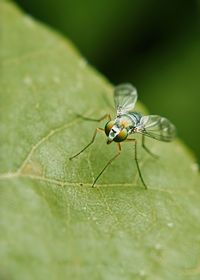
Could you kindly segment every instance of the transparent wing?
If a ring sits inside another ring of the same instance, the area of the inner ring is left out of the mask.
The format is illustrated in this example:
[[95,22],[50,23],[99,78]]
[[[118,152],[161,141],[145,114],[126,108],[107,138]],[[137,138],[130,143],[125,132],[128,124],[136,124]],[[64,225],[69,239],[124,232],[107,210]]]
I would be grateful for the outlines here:
[[130,84],[126,83],[128,84],[121,84],[115,87],[114,94],[115,108],[116,106],[117,111],[117,115],[120,115],[127,112],[131,111],[134,107],[137,100],[137,91],[135,87]]
[[143,116],[140,121],[140,122],[136,128],[136,132],[138,132],[155,139],[162,141],[170,142],[171,141],[175,138],[176,134],[176,129],[174,125],[167,119],[163,117],[156,115],[151,115],[147,116]]

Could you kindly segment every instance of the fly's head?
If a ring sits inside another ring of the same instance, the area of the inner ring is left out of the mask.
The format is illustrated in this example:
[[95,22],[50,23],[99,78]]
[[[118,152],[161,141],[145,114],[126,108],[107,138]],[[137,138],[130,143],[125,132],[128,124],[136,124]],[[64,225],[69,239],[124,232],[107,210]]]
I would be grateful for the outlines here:
[[109,121],[108,121],[105,126],[105,132],[108,138],[107,139],[107,144],[109,144],[113,141],[117,142],[121,142],[125,140],[126,139],[128,135],[128,131],[125,127],[120,125],[113,120]]

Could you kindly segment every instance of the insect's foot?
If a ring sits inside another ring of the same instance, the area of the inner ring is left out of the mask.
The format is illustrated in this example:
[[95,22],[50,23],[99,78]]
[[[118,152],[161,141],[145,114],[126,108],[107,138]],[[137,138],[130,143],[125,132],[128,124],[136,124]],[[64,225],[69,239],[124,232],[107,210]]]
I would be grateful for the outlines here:
[[140,177],[141,181],[142,184],[145,190],[149,189],[148,188],[142,177]]
[[144,185],[145,190],[147,190],[149,188],[145,185],[147,184]]
[[141,181],[143,186],[144,186],[145,190],[149,189],[148,188],[143,178],[140,176]]
[[68,159],[71,160],[77,157],[79,154],[76,154],[72,156]]

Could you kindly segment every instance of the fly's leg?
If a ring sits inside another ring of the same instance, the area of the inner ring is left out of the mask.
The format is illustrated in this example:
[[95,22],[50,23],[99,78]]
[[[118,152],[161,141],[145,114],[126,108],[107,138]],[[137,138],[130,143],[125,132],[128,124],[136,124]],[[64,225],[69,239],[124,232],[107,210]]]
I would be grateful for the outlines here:
[[110,114],[106,114],[100,118],[98,119],[96,119],[85,117],[79,114],[77,114],[77,116],[85,120],[90,121],[99,122],[107,118],[110,120],[111,120],[111,118]]
[[98,132],[104,131],[104,129],[102,128],[96,128],[93,136],[91,142],[90,140],[89,144],[86,145],[83,149],[73,156],[69,158],[71,160],[79,155],[83,152],[92,144],[93,144],[93,143],[95,140],[97,133]]
[[117,145],[119,150],[117,154],[112,158],[111,158],[101,171],[98,175],[94,181],[92,185],[92,187],[94,187],[97,181],[102,174],[111,163],[120,155],[121,151],[121,147],[120,143],[116,143],[119,145]]
[[150,151],[146,146],[145,143],[145,136],[143,133],[142,138],[142,146],[146,151],[147,152],[153,157],[157,159],[158,159],[158,156]]
[[142,174],[139,166],[137,155],[137,143],[136,139],[127,139],[124,141],[130,142],[134,142],[135,150],[135,155],[134,153],[135,159],[136,164],[140,179],[142,183],[146,190],[147,188],[146,182],[145,184],[143,177],[142,178]]
[[[104,130],[103,128],[96,128],[93,136],[91,142],[87,145],[79,152],[73,156],[69,158],[71,160],[76,157],[88,148],[94,141],[96,137],[97,133],[97,132],[101,131],[105,131]],[[109,118],[107,119],[111,120],[111,118],[110,114],[106,114],[100,118],[98,119],[96,119],[85,117],[79,114],[77,114],[77,116],[85,120],[99,122],[106,118]]]

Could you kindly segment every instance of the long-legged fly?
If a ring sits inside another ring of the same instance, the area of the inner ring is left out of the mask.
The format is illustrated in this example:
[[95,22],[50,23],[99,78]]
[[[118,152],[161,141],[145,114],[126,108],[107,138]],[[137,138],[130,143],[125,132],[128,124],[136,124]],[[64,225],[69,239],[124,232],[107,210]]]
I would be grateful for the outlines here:
[[116,112],[116,117],[112,121],[110,114],[107,114],[98,120],[86,118],[83,119],[94,121],[100,121],[104,119],[108,118],[108,122],[105,124],[105,128],[96,128],[93,136],[90,142],[80,151],[69,159],[75,158],[88,148],[94,141],[98,131],[104,131],[107,137],[107,144],[113,143],[113,141],[117,143],[118,149],[118,153],[114,157],[110,159],[95,179],[92,185],[93,188],[97,181],[102,174],[111,163],[120,155],[121,151],[121,142],[129,141],[133,143],[135,148],[134,151],[134,156],[139,176],[144,187],[147,189],[147,186],[143,178],[139,164],[137,154],[137,143],[136,139],[128,137],[137,133],[142,134],[142,147],[149,153],[153,156],[155,155],[146,147],[145,142],[145,136],[161,141],[170,142],[175,138],[176,133],[176,129],[174,125],[167,119],[163,117],[156,115],[150,115],[144,116],[137,112],[132,111],[134,108],[138,97],[136,88],[128,83],[126,84],[121,84],[115,87],[114,92],[114,97]]

